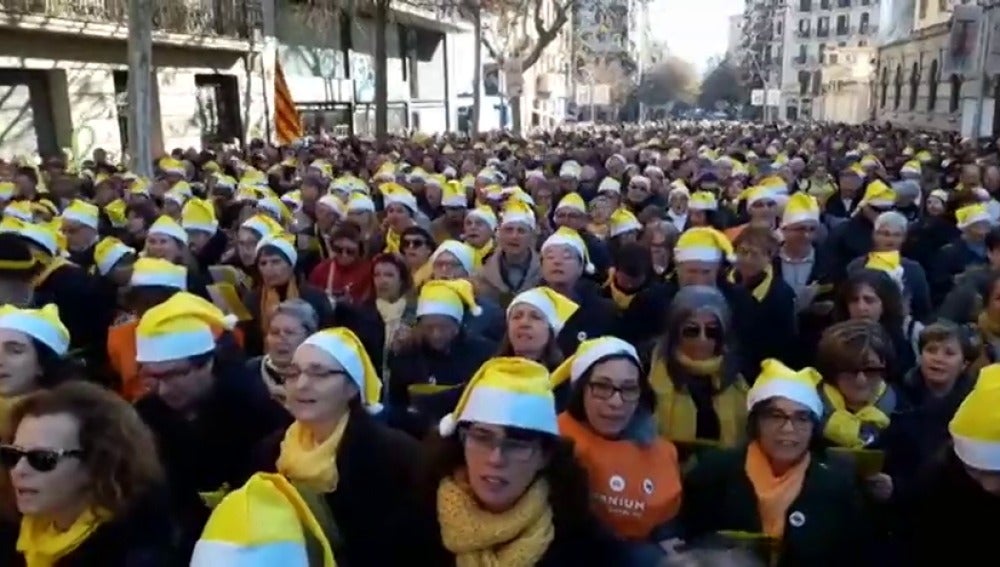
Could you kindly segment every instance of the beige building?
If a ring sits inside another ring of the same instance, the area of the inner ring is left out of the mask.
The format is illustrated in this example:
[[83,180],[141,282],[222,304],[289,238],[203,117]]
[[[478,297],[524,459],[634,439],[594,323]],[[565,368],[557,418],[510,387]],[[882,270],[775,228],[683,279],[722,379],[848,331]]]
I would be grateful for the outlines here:
[[[53,0],[46,2],[17,1],[0,3],[0,127],[0,154],[7,156],[39,152],[47,155],[68,147],[78,156],[100,147],[120,156],[127,130],[127,29],[126,20],[128,0]],[[219,0],[210,4],[193,0],[154,0],[154,115],[152,137],[154,152],[240,138],[242,134],[265,135],[265,84],[258,78],[261,65],[259,21],[260,11],[253,0]]]
[[874,68],[876,53],[874,48],[866,47],[839,48],[830,52],[829,57],[835,56],[834,62],[828,62],[822,69],[822,83],[819,96],[814,101],[814,118],[823,121],[853,124],[858,124],[868,121],[871,116],[872,99],[874,92]]

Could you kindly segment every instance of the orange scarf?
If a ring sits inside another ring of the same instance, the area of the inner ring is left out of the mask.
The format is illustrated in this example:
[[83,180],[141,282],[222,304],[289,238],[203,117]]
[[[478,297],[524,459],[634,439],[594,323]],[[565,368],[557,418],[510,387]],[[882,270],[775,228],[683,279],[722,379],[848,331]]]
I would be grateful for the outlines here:
[[800,493],[810,460],[808,452],[802,460],[780,476],[776,477],[766,456],[755,441],[748,446],[745,471],[754,488],[758,501],[758,508],[763,532],[768,536],[780,540],[784,534],[788,509]]
[[[268,286],[263,286],[261,291],[260,314],[260,321],[262,333],[266,336],[268,332],[270,320],[273,313],[282,300],[276,289]],[[294,276],[288,283],[285,300],[295,299],[300,297],[298,288]]]

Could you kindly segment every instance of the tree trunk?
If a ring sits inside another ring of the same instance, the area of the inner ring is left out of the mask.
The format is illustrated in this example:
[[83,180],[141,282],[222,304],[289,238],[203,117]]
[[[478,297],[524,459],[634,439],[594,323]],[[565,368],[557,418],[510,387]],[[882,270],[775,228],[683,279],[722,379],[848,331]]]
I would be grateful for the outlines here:
[[379,147],[383,147],[388,139],[388,126],[387,122],[388,96],[387,50],[386,31],[388,26],[389,10],[389,0],[376,0],[375,23],[375,137]]
[[509,97],[509,103],[512,122],[512,130],[515,135],[520,135],[522,130],[521,117],[521,96],[519,93],[518,95]]
[[474,43],[474,68],[473,101],[470,130],[470,137],[474,140],[478,140],[482,102],[482,28],[481,7],[477,2],[473,9]]
[[153,161],[151,141],[154,131],[153,125],[152,86],[152,18],[153,8],[151,0],[129,0],[128,75],[128,97],[129,105],[128,128],[128,151],[130,155],[130,170],[140,176],[153,177]]

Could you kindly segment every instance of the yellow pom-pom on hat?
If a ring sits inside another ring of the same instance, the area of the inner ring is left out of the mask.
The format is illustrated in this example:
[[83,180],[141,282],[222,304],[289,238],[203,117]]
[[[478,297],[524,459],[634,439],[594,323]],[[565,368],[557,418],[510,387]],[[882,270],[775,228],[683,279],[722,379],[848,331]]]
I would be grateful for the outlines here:
[[712,193],[708,191],[696,191],[691,195],[688,206],[690,210],[709,211],[717,210],[718,204],[716,196]]
[[100,275],[105,276],[112,270],[119,261],[126,256],[132,254],[136,254],[136,250],[114,237],[109,236],[102,239],[95,245],[94,252],[95,265]]
[[784,209],[781,226],[785,227],[801,223],[819,223],[820,219],[820,208],[817,199],[808,193],[798,192],[789,197]]
[[325,352],[344,368],[345,372],[358,388],[360,393],[362,403],[370,413],[378,413],[381,409],[380,402],[382,383],[366,350],[360,339],[349,329],[342,327],[337,327],[320,331],[309,336],[298,348],[313,346]]
[[779,397],[798,403],[808,408],[818,420],[823,414],[823,404],[817,389],[823,377],[815,369],[808,367],[796,371],[788,367],[780,361],[775,359],[766,359],[761,364],[761,372],[747,395],[747,410],[752,410],[757,404],[774,398]]
[[465,188],[460,181],[453,180],[444,182],[442,189],[442,195],[441,204],[443,207],[458,208],[467,208],[468,204],[468,200]]
[[50,349],[58,356],[63,356],[68,352],[70,343],[70,333],[60,318],[58,309],[55,304],[49,304],[39,309],[23,309],[8,305],[0,306],[0,328],[20,332],[40,342]]
[[968,466],[983,471],[1000,472],[1000,419],[996,416],[1000,405],[1000,364],[991,364],[982,369],[974,387],[959,407],[949,425],[949,431],[953,440],[955,454]]
[[283,232],[278,233],[271,233],[261,238],[256,246],[255,253],[259,258],[262,251],[268,248],[273,248],[277,250],[292,267],[296,266],[298,259],[298,252],[296,248],[294,235]]
[[439,432],[442,437],[448,437],[454,434],[459,424],[471,422],[530,430],[555,436],[559,434],[555,404],[549,372],[543,365],[527,359],[516,357],[499,357],[488,360],[473,376],[465,388],[453,412],[445,416],[439,423]]
[[551,379],[553,387],[558,386],[567,381],[576,382],[598,361],[613,356],[623,356],[629,358],[637,365],[641,365],[640,359],[634,346],[620,338],[609,336],[582,341],[577,348],[576,353],[571,357],[566,359],[552,374]]
[[632,231],[638,231],[642,229],[642,225],[634,214],[626,208],[617,208],[611,215],[609,219],[609,233],[612,238]]
[[886,208],[894,206],[897,198],[896,192],[887,184],[880,180],[873,180],[866,188],[860,204],[876,208]]
[[78,199],[74,199],[66,208],[62,214],[62,218],[88,227],[97,231],[99,224],[100,211],[97,206],[85,201]]
[[183,291],[187,290],[187,278],[188,272],[186,267],[160,258],[140,257],[135,262],[130,280],[130,286],[134,287],[147,286],[158,286],[167,287]]
[[515,307],[522,304],[527,304],[539,310],[549,324],[555,334],[561,332],[565,325],[580,307],[577,303],[549,287],[536,287],[523,292],[514,297],[507,309],[505,316],[509,319]]
[[256,214],[243,222],[240,226],[241,229],[245,229],[254,233],[260,239],[272,234],[279,234],[284,231],[283,227],[276,221],[268,215],[260,214]]
[[148,235],[161,235],[171,237],[177,240],[186,246],[188,243],[188,235],[182,226],[175,220],[169,216],[165,215],[161,215],[150,227],[148,231]]
[[595,268],[590,260],[589,250],[579,232],[571,228],[563,226],[558,229],[544,241],[540,249],[543,254],[548,249],[555,246],[566,246],[574,250],[579,256],[583,265],[585,273],[594,274]]
[[561,209],[567,209],[586,214],[587,210],[586,204],[582,196],[579,193],[573,192],[565,195],[558,203],[555,209],[557,211]]
[[964,229],[981,222],[991,222],[992,220],[987,207],[985,203],[977,203],[964,206],[956,210],[955,214],[957,225],[959,229]]
[[179,292],[161,304],[155,306],[142,315],[136,328],[136,360],[140,363],[162,362],[182,359],[212,352],[216,345],[215,332],[219,329],[232,329],[236,322],[235,316],[228,316],[212,303],[198,296],[185,292]]
[[731,261],[734,255],[732,243],[722,232],[710,227],[695,227],[685,231],[681,234],[675,247],[674,254],[675,262],[697,261],[710,262],[720,262],[725,259]]
[[466,310],[474,316],[482,314],[482,308],[476,303],[474,288],[468,280],[458,279],[455,280],[432,280],[427,282],[422,286],[418,297],[416,313],[417,317],[428,315],[442,315],[450,317],[461,323],[464,319]]
[[181,214],[181,224],[183,229],[187,231],[197,231],[206,232],[213,236],[218,230],[218,222],[213,204],[209,201],[198,198],[191,198],[183,207]]

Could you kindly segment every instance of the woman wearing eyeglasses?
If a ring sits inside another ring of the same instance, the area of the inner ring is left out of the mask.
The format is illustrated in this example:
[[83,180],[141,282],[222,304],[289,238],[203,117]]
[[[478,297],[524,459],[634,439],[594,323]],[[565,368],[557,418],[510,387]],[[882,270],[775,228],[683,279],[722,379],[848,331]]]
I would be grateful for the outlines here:
[[680,534],[679,523],[675,521],[681,505],[680,467],[676,448],[671,442],[657,436],[654,419],[655,395],[647,382],[641,379],[639,356],[630,344],[616,337],[603,337],[582,342],[577,352],[552,374],[553,384],[571,381],[572,387],[567,408],[559,417],[560,433],[572,440],[577,458],[587,471],[594,510],[598,517],[617,537],[625,542],[630,552],[629,565],[654,565],[667,554],[673,552]]
[[738,372],[739,362],[731,344],[731,315],[725,297],[716,288],[695,285],[680,288],[669,309],[665,333],[652,347],[647,357],[647,377],[656,395],[656,422],[660,434],[682,445],[681,449],[685,451],[709,444],[731,447],[741,442],[745,434],[747,385]]
[[778,561],[766,556],[769,565],[830,567],[860,564],[869,550],[870,530],[854,479],[847,470],[826,465],[816,452],[821,445],[823,404],[816,389],[820,374],[810,367],[795,372],[774,359],[763,362],[761,372],[747,396],[749,444],[745,447],[700,453],[696,464],[684,477],[684,492],[681,519],[685,528],[687,542],[694,545],[707,536],[719,535],[737,545],[749,545],[765,556],[776,554]]
[[17,404],[11,417],[16,433],[0,446],[0,462],[12,488],[3,498],[13,498],[20,516],[14,520],[16,539],[0,543],[0,564],[12,567],[56,566],[67,567],[140,565],[144,567],[172,566],[169,547],[172,529],[163,507],[155,505],[163,477],[152,434],[129,404],[111,392],[90,384],[74,381],[34,395]]
[[343,299],[359,306],[372,296],[372,284],[371,264],[366,258],[360,229],[352,223],[343,223],[331,233],[329,249],[331,256],[318,264],[309,274],[309,282],[318,289],[323,289],[334,306]]
[[434,505],[442,548],[442,557],[425,561],[430,565],[566,566],[571,565],[618,565],[624,556],[591,512],[586,476],[575,461],[570,444],[561,440],[548,371],[538,363],[515,357],[500,357],[486,362],[467,385],[453,413],[446,416],[440,423],[433,469]]

